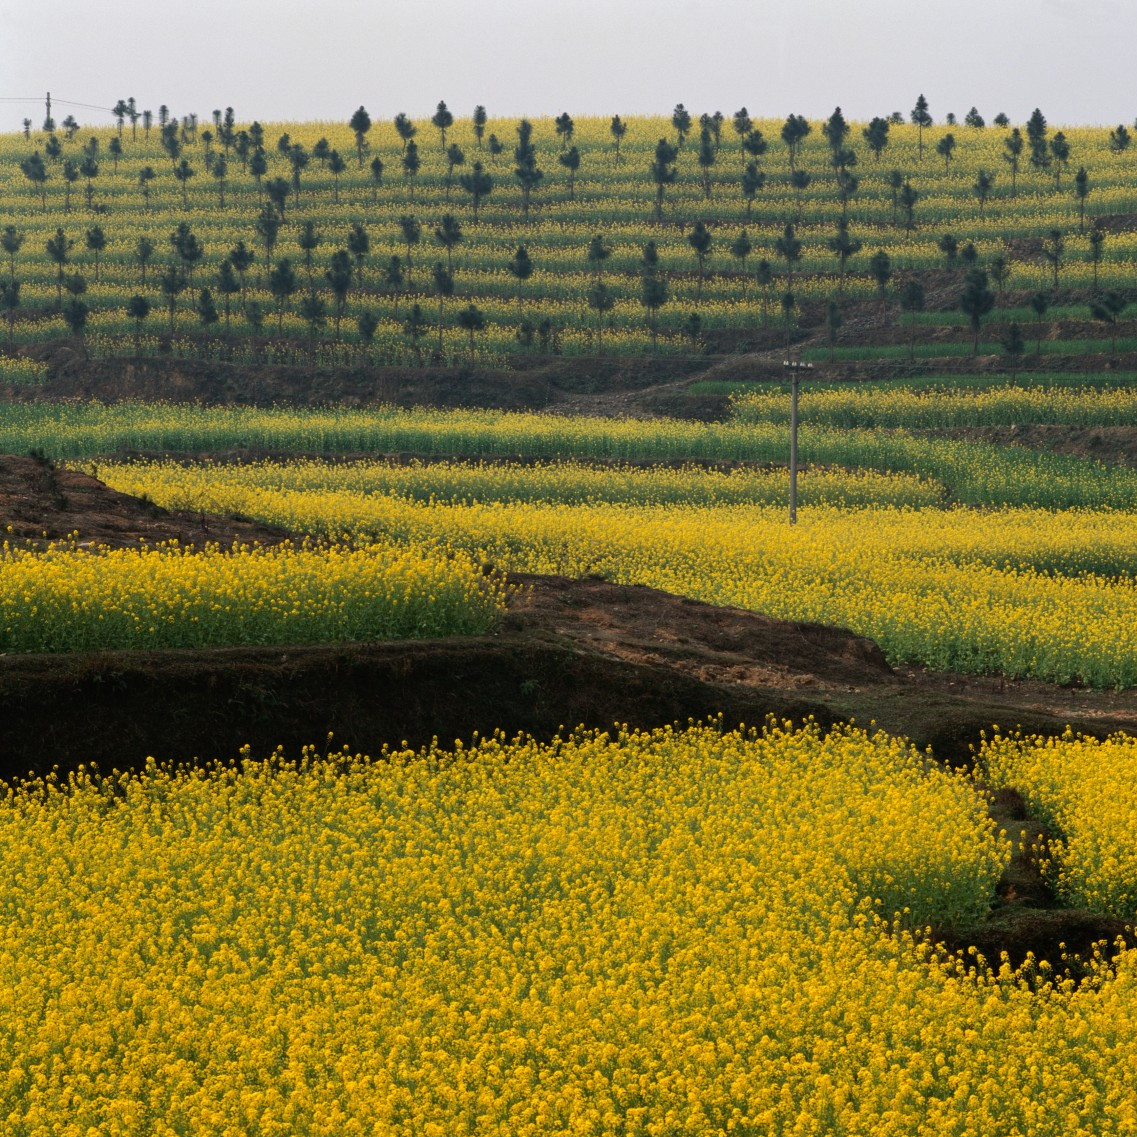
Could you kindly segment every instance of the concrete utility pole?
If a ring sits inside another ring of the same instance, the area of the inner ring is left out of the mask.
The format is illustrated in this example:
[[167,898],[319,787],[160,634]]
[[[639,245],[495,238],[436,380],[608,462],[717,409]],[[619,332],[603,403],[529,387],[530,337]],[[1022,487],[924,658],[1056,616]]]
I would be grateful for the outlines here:
[[789,524],[796,524],[797,516],[798,434],[798,403],[800,374],[802,370],[813,370],[813,364],[796,359],[792,360],[787,359],[783,361],[783,366],[790,369],[791,382],[790,463],[789,510]]

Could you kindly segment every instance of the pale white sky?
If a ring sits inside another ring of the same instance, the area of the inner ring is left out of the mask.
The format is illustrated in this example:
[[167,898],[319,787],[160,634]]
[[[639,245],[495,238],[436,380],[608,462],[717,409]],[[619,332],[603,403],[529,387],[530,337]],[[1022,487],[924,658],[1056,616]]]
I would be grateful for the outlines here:
[[[680,100],[694,113],[747,106],[753,116],[828,115],[838,103],[850,119],[910,110],[918,93],[924,92],[937,122],[950,110],[961,118],[973,104],[990,120],[999,110],[1022,122],[1037,104],[1053,124],[1133,122],[1137,109],[1137,0],[467,0],[137,0],[0,0],[0,130],[18,130],[24,116],[42,122],[43,104],[11,101],[49,91],[58,99],[109,107],[119,98],[134,95],[141,109],[166,104],[178,115],[233,105],[239,120],[346,119],[361,102],[376,119],[403,111],[422,118],[443,98],[458,117],[482,102],[492,116],[666,113]],[[58,120],[70,110],[83,124],[109,121],[109,116],[59,104]]]

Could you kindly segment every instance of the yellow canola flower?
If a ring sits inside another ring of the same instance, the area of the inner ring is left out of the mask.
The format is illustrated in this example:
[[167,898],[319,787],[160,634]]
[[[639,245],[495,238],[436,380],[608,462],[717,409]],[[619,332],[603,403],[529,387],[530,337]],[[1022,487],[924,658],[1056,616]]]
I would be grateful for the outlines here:
[[1030,984],[934,959],[923,940],[925,924],[965,926],[983,917],[1010,851],[964,776],[943,771],[899,740],[849,729],[730,732],[712,724],[679,731],[576,733],[549,743],[495,738],[448,750],[386,752],[375,763],[355,755],[174,770],[151,763],[140,775],[81,773],[11,788],[0,811],[0,982],[8,993],[0,1040],[7,1124],[15,1132],[182,1133],[460,1133],[748,1131],[884,1135],[1121,1133],[1133,1104],[1132,954],[1083,989]]
[[[39,450],[55,458],[93,457],[128,450],[191,453],[246,450],[331,456],[344,453],[433,455],[443,457],[638,462],[755,462],[785,465],[789,448],[785,426],[774,421],[707,423],[673,419],[625,420],[483,410],[402,409],[386,406],[362,408],[202,407],[166,404],[24,403],[0,405],[0,448],[14,453]],[[959,439],[929,438],[902,429],[848,428],[806,424],[801,429],[800,459],[814,469],[838,467],[917,479],[927,488],[941,485],[958,502],[992,507],[1019,506],[1137,509],[1137,473],[1093,460]],[[879,485],[881,502],[923,504],[928,500],[909,480],[910,496]],[[849,503],[866,499],[863,483]]]
[[[1062,386],[918,389],[896,385],[884,391],[847,386],[805,391],[800,397],[800,412],[812,423],[838,427],[900,427],[924,429],[1030,423],[1094,425],[1132,425],[1137,422],[1137,391],[1130,387],[1066,387]],[[786,393],[749,391],[732,396],[732,413],[737,422],[788,422],[790,398]]]
[[[494,501],[519,502],[670,504],[697,505],[732,504],[776,505],[787,500],[788,472],[784,469],[705,469],[695,466],[590,465],[579,461],[523,463],[508,461],[357,461],[332,463],[324,460],[259,461],[233,466],[211,464],[179,465],[147,461],[130,463],[93,462],[76,464],[102,480],[131,492],[174,496],[186,503],[212,496],[214,484],[286,490],[312,495],[349,493],[357,498],[390,495],[411,500],[453,504]],[[804,504],[862,505],[933,506],[943,503],[944,488],[913,475],[819,468],[800,474],[800,497]]]
[[485,578],[470,558],[411,551],[382,544],[219,548],[210,544],[199,552],[173,544],[95,552],[57,545],[38,553],[5,545],[0,552],[0,650],[12,652],[93,650],[109,648],[193,647],[241,643],[290,643],[483,633],[505,608],[502,584]]

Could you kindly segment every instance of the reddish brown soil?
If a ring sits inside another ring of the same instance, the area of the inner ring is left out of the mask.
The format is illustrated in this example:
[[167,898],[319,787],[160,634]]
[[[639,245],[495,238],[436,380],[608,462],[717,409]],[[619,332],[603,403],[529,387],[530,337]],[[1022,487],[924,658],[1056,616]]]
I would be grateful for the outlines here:
[[1095,218],[1093,222],[1094,227],[1105,230],[1111,233],[1125,233],[1137,230],[1137,214],[1131,213],[1101,215]]
[[797,692],[836,689],[855,691],[867,686],[893,683],[896,678],[875,642],[829,626],[783,621],[745,610],[717,607],[643,586],[614,585],[597,576],[575,581],[560,577],[514,574],[508,578],[522,586],[502,624],[502,632],[543,630],[572,639],[579,647],[635,664],[664,667],[709,683]]
[[57,467],[41,458],[0,455],[0,530],[8,540],[35,545],[66,539],[75,533],[80,543],[120,547],[144,541],[151,543],[174,540],[199,547],[210,541],[228,546],[234,543],[276,543],[290,535],[283,531],[254,521],[215,517],[205,514],[168,511],[156,505],[112,490],[98,480],[76,471]]

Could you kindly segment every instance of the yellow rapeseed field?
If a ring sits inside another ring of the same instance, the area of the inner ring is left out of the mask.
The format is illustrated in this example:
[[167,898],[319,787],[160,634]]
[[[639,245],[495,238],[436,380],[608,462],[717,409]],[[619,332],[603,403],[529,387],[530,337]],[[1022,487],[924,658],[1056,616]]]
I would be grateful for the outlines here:
[[207,547],[199,551],[172,544],[114,550],[86,550],[62,543],[39,553],[6,544],[0,549],[0,651],[68,651],[113,648],[195,647],[241,643],[289,643],[397,638],[484,632],[505,606],[502,585],[485,579],[468,557],[447,557],[377,544],[349,548],[345,546]]
[[[439,457],[678,462],[720,461],[785,463],[789,452],[786,426],[772,421],[707,423],[676,419],[633,420],[473,409],[451,410],[382,406],[360,408],[210,407],[156,403],[38,402],[0,405],[0,451],[16,453],[38,450],[55,459],[105,456],[126,451],[189,453],[246,450],[320,455],[409,453]],[[799,452],[803,464],[909,475],[942,488],[956,502],[991,507],[1030,505],[1058,510],[1080,506],[1137,510],[1137,471],[1086,459],[1013,446],[1001,447],[974,441],[920,436],[908,430],[842,429],[810,424],[802,426]],[[884,493],[881,500],[897,502],[897,495]]]
[[[1137,391],[1130,387],[1024,387],[996,386],[966,389],[934,388],[921,390],[897,385],[884,390],[844,385],[805,391],[800,398],[800,413],[811,423],[842,427],[873,427],[940,428],[1030,423],[1104,425],[1132,425],[1137,422]],[[789,393],[750,390],[732,397],[732,413],[737,420],[750,423],[788,422],[790,413]]]
[[104,1137],[483,1134],[862,1134],[873,1137],[1130,1134],[1137,1122],[1134,952],[1083,984],[1018,977],[996,960],[990,974],[930,958],[921,929],[980,919],[1010,850],[963,776],[942,771],[898,740],[848,729],[724,733],[714,725],[677,732],[578,734],[547,744],[497,739],[451,750],[232,766],[32,782],[9,791],[0,808],[0,977],[10,1010],[0,1034],[4,1129],[27,1137],[97,1133]]
[[[934,667],[971,672],[1000,672],[1119,688],[1137,682],[1137,603],[1132,574],[1137,558],[1135,515],[1101,511],[1004,510],[811,507],[791,529],[779,507],[696,503],[727,478],[689,469],[669,485],[688,488],[688,501],[641,505],[626,487],[639,476],[622,471],[594,471],[598,500],[557,499],[561,483],[555,469],[510,467],[487,478],[474,472],[469,496],[492,481],[486,500],[455,500],[460,485],[430,499],[441,486],[431,467],[404,467],[389,472],[376,465],[292,463],[214,466],[104,463],[90,467],[113,487],[127,493],[146,493],[163,506],[249,514],[286,528],[326,536],[389,540],[417,547],[451,547],[506,569],[580,576],[598,572],[620,582],[645,584],[717,604],[744,607],[786,618],[838,624],[875,639],[894,663],[916,660]],[[418,479],[430,492],[409,492]]]

